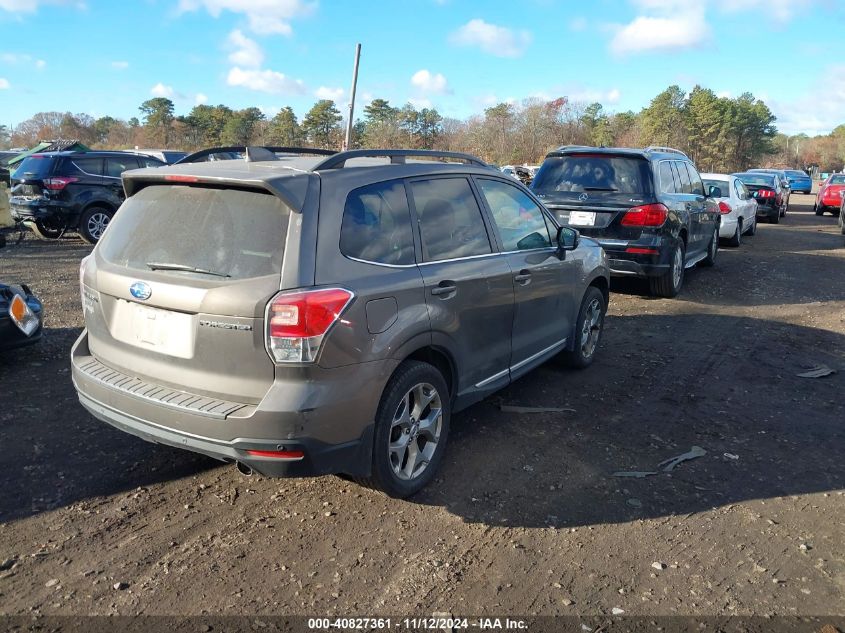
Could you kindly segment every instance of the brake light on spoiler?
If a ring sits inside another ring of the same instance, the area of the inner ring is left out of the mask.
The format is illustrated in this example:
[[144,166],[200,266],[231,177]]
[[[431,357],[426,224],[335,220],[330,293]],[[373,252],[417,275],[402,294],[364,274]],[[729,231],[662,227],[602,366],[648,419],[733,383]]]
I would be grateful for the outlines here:
[[266,336],[267,349],[274,361],[278,363],[310,363],[316,360],[325,336],[354,298],[353,292],[340,288],[330,288],[278,293],[268,305],[267,313]]

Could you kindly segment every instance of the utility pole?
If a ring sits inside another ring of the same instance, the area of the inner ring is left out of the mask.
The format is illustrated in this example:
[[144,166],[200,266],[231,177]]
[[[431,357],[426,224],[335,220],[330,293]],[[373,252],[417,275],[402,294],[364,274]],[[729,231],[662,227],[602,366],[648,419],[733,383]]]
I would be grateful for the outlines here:
[[361,49],[361,44],[357,43],[356,48],[352,84],[350,95],[350,99],[347,126],[343,150],[348,150],[351,144],[352,131],[353,125],[355,100],[356,94],[358,74],[359,64]]

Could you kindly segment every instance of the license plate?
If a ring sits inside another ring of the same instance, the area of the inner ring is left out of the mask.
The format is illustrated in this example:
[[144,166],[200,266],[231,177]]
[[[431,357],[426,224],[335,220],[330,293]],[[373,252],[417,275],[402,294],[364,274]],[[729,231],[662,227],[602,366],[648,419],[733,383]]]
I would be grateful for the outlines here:
[[172,356],[183,358],[191,358],[193,354],[195,327],[192,315],[160,309],[123,300],[118,300],[115,306],[115,317],[113,321],[112,334],[114,338],[128,344]]
[[596,212],[572,211],[569,217],[569,224],[575,226],[592,226],[595,224]]

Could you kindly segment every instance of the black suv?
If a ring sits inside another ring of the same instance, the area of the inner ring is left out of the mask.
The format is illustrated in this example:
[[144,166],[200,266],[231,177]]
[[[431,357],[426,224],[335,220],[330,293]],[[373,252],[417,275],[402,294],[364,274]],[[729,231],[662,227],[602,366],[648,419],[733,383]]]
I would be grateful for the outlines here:
[[700,262],[707,266],[713,265],[718,251],[720,212],[712,197],[720,195],[718,191],[705,192],[701,177],[691,161],[684,153],[670,148],[654,147],[635,149],[568,146],[549,153],[534,179],[531,189],[555,215],[562,225],[577,228],[580,232],[597,240],[607,252],[612,275],[648,277],[652,294],[673,298],[681,289],[685,270]]
[[85,241],[92,244],[97,242],[114,214],[125,198],[121,178],[123,172],[138,168],[164,166],[164,162],[154,158],[121,152],[80,152],[66,151],[34,154],[24,159],[11,178],[10,206],[13,219],[23,223],[43,239],[56,239],[68,230],[76,230]]

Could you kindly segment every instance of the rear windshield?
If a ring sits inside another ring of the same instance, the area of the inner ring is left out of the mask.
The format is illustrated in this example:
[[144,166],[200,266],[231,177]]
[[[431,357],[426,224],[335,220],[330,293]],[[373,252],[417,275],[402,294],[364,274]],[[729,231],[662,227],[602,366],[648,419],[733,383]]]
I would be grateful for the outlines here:
[[764,174],[738,174],[737,176],[744,184],[751,185],[773,187],[775,186],[775,176]]
[[730,186],[728,181],[721,180],[707,179],[703,180],[705,191],[710,192],[710,187],[718,187],[721,191],[721,197],[730,197]]
[[651,192],[650,170],[646,160],[638,158],[597,154],[576,154],[559,157],[551,157],[546,159],[534,178],[531,189],[542,194],[558,192],[582,192],[589,191],[628,194],[642,194]]
[[[99,243],[98,250],[105,259],[114,264],[138,270],[158,269],[168,275],[210,278],[217,276],[242,279],[280,273],[290,213],[290,208],[275,196],[255,191],[167,185],[145,187],[122,205]],[[166,270],[170,268],[196,269],[198,273],[187,270]]]
[[786,172],[788,176],[795,178],[809,178],[808,174],[802,171],[792,170]]
[[845,175],[833,175],[835,176],[831,176],[829,184],[845,184]]
[[55,159],[51,156],[37,155],[33,155],[24,159],[12,176],[17,179],[39,179],[48,177],[52,171]]

